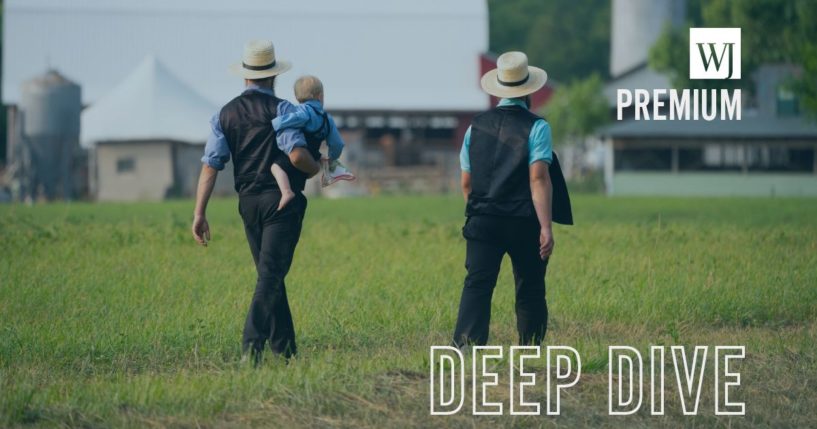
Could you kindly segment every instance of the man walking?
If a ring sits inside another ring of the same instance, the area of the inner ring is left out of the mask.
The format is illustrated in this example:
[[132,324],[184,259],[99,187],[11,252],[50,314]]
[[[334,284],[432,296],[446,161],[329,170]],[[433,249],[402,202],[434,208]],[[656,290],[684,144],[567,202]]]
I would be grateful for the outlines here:
[[[254,363],[259,363],[267,339],[272,352],[287,359],[296,353],[295,332],[286,293],[285,278],[289,270],[300,235],[307,202],[302,193],[306,179],[315,175],[319,170],[319,162],[309,153],[304,135],[296,129],[281,130],[277,135],[270,122],[278,116],[292,112],[296,109],[290,103],[275,96],[274,87],[275,77],[291,68],[291,63],[276,59],[272,41],[252,41],[245,46],[242,62],[233,68],[245,79],[246,90],[223,107],[211,120],[211,133],[206,144],[199,181],[192,231],[195,240],[205,247],[211,236],[206,218],[206,208],[218,173],[232,157],[234,165],[235,188],[239,195],[239,212],[243,221],[247,238],[257,271],[257,283],[247,316],[243,333],[243,360],[253,359]],[[281,152],[288,155],[289,163],[285,168],[296,196],[284,209],[277,210],[281,194],[270,169],[272,163]]]
[[467,275],[464,284],[453,342],[456,346],[485,345],[488,340],[492,296],[504,254],[509,254],[512,263],[516,289],[516,315],[520,345],[539,345],[545,336],[548,316],[544,282],[547,264],[554,247],[551,222],[572,224],[572,213],[565,183],[556,157],[552,150],[550,127],[546,121],[529,111],[530,95],[544,86],[548,76],[543,69],[528,66],[526,54],[519,52],[508,52],[498,57],[497,68],[485,74],[481,80],[482,90],[501,99],[496,107],[475,117],[465,135],[461,152],[462,188],[466,203],[467,220],[462,232],[467,241],[466,260]]

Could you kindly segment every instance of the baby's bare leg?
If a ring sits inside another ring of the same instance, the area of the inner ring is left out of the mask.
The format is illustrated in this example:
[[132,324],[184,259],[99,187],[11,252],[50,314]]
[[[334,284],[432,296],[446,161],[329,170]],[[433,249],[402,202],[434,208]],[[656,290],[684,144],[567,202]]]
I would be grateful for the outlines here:
[[295,196],[294,192],[292,191],[289,179],[285,171],[277,164],[273,163],[271,167],[271,172],[275,179],[281,192],[281,198],[279,203],[278,210],[282,210]]

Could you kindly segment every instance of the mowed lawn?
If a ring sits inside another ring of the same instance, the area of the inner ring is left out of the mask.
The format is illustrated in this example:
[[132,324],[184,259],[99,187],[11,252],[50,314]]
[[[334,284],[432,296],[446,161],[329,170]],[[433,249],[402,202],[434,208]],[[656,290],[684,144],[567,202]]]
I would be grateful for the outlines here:
[[[192,201],[146,204],[63,204],[0,207],[0,426],[126,427],[473,427],[606,426],[629,427],[682,426],[817,427],[817,200],[777,199],[641,199],[574,197],[577,226],[555,228],[556,246],[547,277],[551,321],[547,344],[574,346],[582,355],[583,373],[579,384],[563,393],[561,416],[471,417],[469,405],[451,417],[429,416],[428,363],[429,346],[449,343],[464,275],[463,202],[457,197],[386,197],[340,200],[312,199],[287,285],[301,353],[288,366],[268,359],[258,370],[239,365],[239,341],[255,275],[234,199],[212,201],[209,218],[214,239],[208,249],[195,245],[189,234]],[[746,345],[747,357],[734,367],[742,373],[742,385],[730,399],[746,401],[746,417],[726,417],[714,415],[711,348],[698,417],[682,416],[675,378],[666,379],[667,416],[650,417],[648,401],[635,416],[607,416],[607,345],[632,345],[646,353],[650,345]],[[507,258],[494,297],[491,344],[512,345],[516,341],[511,267]],[[526,398],[545,403],[544,371]],[[501,370],[500,381],[507,388],[508,371]]]

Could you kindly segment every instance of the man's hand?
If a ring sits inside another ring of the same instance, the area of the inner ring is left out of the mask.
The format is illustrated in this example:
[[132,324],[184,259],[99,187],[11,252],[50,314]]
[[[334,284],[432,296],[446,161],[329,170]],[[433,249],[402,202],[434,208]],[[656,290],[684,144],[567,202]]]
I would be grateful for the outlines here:
[[552,234],[551,228],[542,228],[540,231],[540,250],[539,248],[540,258],[543,260],[547,259],[552,253],[553,249],[555,245]]
[[198,183],[196,203],[194,211],[194,218],[192,228],[192,233],[195,240],[203,246],[207,246],[207,243],[210,239],[209,225],[205,216],[207,205],[213,190],[218,173],[218,170],[206,164],[203,164]]
[[210,234],[209,225],[205,216],[197,215],[194,218],[192,226],[192,233],[195,240],[201,245],[205,247],[207,246],[207,242],[211,239]]

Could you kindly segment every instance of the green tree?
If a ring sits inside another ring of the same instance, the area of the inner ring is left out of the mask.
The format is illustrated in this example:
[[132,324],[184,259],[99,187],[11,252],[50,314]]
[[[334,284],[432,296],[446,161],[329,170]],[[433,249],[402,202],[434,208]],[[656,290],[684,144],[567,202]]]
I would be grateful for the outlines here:
[[574,81],[567,85],[559,86],[543,112],[550,124],[553,137],[554,145],[559,151],[562,167],[569,182],[570,189],[575,192],[601,192],[604,188],[603,175],[598,171],[587,170],[580,160],[583,153],[588,149],[586,145],[587,139],[596,130],[610,121],[609,105],[603,94],[603,80],[597,73],[587,78]]
[[707,80],[690,80],[688,74],[689,66],[688,30],[684,28],[667,28],[650,51],[649,64],[655,69],[671,76],[674,86],[688,88],[724,87],[731,85],[743,87],[750,91],[754,90],[750,77],[759,66],[766,63],[792,63],[803,67],[802,76],[791,83],[792,87],[798,94],[804,106],[813,113],[817,113],[817,67],[817,3],[811,0],[744,0],[740,1],[712,0],[705,2],[695,0],[690,2],[688,14],[690,26],[715,27],[740,27],[742,39],[742,74],[744,78],[739,81]]
[[609,66],[610,2],[597,0],[489,0],[490,22],[490,50],[498,54],[506,51],[515,50],[526,52],[532,65],[539,66],[547,70],[551,78],[557,81],[564,82],[585,78],[595,73],[607,77]]
[[568,85],[559,86],[545,109],[544,113],[550,124],[555,145],[569,145],[580,144],[597,129],[610,121],[609,107],[606,99],[603,94],[603,80],[597,73],[585,79],[575,81]]

